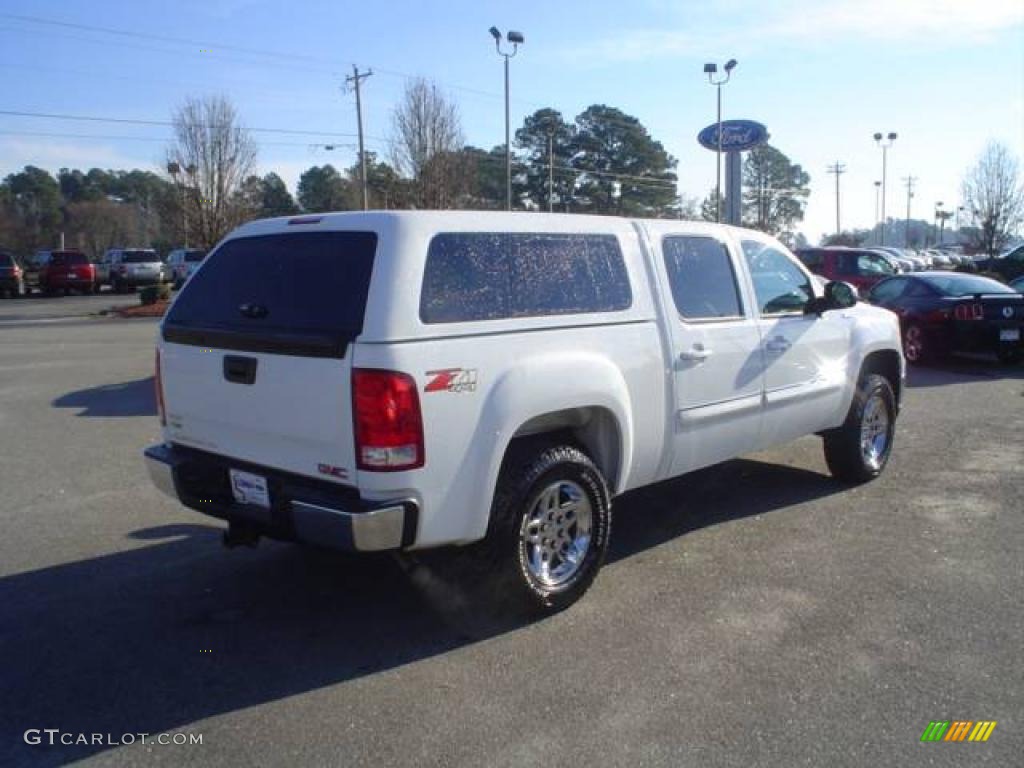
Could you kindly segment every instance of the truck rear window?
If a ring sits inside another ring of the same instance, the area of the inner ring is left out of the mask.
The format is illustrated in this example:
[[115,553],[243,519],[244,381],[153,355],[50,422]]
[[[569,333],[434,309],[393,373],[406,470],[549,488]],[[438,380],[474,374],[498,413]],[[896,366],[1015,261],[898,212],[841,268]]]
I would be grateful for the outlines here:
[[55,266],[80,265],[87,265],[89,262],[86,256],[82,253],[52,252],[50,263]]
[[[313,356],[343,356],[345,345],[361,332],[377,240],[375,232],[319,232],[259,236],[230,240],[210,254],[172,305],[164,325],[164,337],[175,342]],[[208,331],[218,335],[192,333],[188,331]]]
[[161,260],[155,251],[124,251],[122,261],[125,263],[155,263]]
[[427,324],[623,310],[632,306],[631,291],[619,243],[614,235],[589,234],[493,233],[441,233],[432,238],[428,251],[420,304],[421,320]]

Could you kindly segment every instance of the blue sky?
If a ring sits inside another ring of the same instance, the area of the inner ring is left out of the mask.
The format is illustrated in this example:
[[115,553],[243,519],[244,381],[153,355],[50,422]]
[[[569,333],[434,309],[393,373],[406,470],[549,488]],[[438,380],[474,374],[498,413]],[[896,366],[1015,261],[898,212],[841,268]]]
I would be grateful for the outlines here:
[[[355,150],[343,147],[330,152],[311,144],[352,144],[355,127],[355,101],[340,88],[353,63],[376,70],[363,91],[368,148],[386,155],[391,113],[410,74],[432,78],[459,104],[467,142],[488,148],[503,141],[502,69],[487,30],[491,25],[523,31],[527,42],[512,63],[512,126],[538,107],[552,106],[570,119],[594,102],[609,104],[637,116],[679,161],[680,192],[701,197],[714,185],[714,155],[698,146],[695,134],[714,119],[714,92],[702,73],[703,62],[738,58],[739,65],[723,91],[724,117],[755,119],[768,125],[773,143],[812,174],[812,195],[803,230],[813,240],[834,228],[834,181],[825,166],[838,160],[848,167],[842,180],[843,226],[872,226],[881,154],[870,137],[876,131],[900,133],[889,155],[889,214],[902,217],[907,209],[902,177],[918,176],[914,215],[929,218],[937,200],[952,208],[957,202],[960,178],[989,139],[999,139],[1024,156],[1024,3],[1019,0],[784,0],[696,2],[666,0],[523,2],[467,1],[180,0],[174,3],[116,0],[5,0],[0,6],[0,109],[164,121],[185,96],[221,92],[231,97],[248,126],[326,132],[323,137],[259,133],[261,171],[278,171],[292,187],[304,168],[329,161],[342,168],[355,160]],[[169,128],[35,119],[0,115],[0,177],[31,163],[55,171],[60,167],[159,168]],[[238,49],[278,52],[271,56]]]

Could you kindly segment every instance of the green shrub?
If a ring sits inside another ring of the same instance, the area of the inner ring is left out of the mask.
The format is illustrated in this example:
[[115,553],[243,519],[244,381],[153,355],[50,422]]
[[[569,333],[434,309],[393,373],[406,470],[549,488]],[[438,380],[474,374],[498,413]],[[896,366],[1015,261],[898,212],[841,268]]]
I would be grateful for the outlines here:
[[169,300],[171,291],[170,286],[166,284],[158,284],[160,285],[148,286],[140,290],[140,300],[142,305],[151,305],[159,301],[165,301]]

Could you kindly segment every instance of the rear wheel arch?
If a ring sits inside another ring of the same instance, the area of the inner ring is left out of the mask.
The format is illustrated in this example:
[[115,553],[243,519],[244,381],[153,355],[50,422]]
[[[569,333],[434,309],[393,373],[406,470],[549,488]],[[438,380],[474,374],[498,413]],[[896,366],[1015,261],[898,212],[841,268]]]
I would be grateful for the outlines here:
[[540,450],[552,444],[567,444],[576,446],[590,458],[604,477],[612,495],[620,488],[625,448],[623,441],[623,431],[614,413],[605,407],[595,405],[560,410],[538,415],[527,420],[516,429],[507,447],[502,463],[502,470],[511,452],[520,453],[526,450]]

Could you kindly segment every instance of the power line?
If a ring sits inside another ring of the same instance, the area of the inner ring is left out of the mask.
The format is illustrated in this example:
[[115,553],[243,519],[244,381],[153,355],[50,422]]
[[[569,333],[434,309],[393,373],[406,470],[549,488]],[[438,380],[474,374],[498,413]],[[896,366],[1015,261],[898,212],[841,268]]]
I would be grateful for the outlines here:
[[911,202],[914,196],[914,187],[918,179],[912,175],[903,179],[907,192],[907,209],[905,225],[905,238],[904,247],[909,247],[910,242],[909,238],[911,214]]
[[[0,110],[0,115],[19,117],[122,124],[168,127],[174,127],[174,122],[161,120],[121,118],[90,116],[10,110]],[[314,131],[294,129],[249,127],[245,130],[257,133],[267,133],[318,136],[334,136],[350,138],[355,138],[358,134],[326,131]]]
[[[172,137],[154,137],[119,135],[85,134],[57,132],[0,130],[0,135],[30,138],[62,138],[113,141],[136,141],[166,143],[173,141]],[[327,149],[348,148],[353,149],[358,145],[352,144],[335,144],[265,141],[259,141],[259,146],[303,147],[312,149],[321,148]]]
[[182,45],[214,48],[249,55],[325,63],[327,60],[307,55],[284,52],[271,51],[218,43],[214,45],[209,41],[198,40],[91,25],[21,14],[0,13],[0,17],[18,21],[118,36]]
[[[20,14],[0,13],[0,17],[27,23],[59,27],[179,45],[194,46],[210,50],[202,55],[217,55],[216,51],[228,51],[253,56],[317,63],[329,66],[349,68],[354,63],[303,54],[239,46],[114,28],[104,27]],[[433,78],[428,78],[452,90],[495,99],[504,99],[503,94],[444,81]],[[374,67],[378,74],[405,80],[414,79],[422,76],[388,68]],[[638,121],[620,120],[605,117],[604,122],[630,128],[644,127]],[[516,103],[537,108],[551,108],[550,105],[522,99],[511,99]],[[307,67],[305,71],[313,71],[323,74],[338,75],[338,70],[311,69]]]

